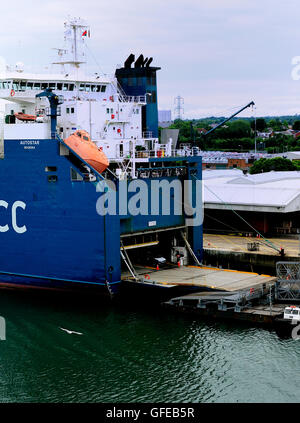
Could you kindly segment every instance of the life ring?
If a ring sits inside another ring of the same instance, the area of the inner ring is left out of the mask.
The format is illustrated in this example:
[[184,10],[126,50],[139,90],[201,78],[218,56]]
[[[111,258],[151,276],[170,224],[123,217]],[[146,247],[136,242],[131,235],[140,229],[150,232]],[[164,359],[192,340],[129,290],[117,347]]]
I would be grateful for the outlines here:
[[150,279],[150,275],[149,274],[145,274],[144,277],[146,279]]
[[15,93],[14,89],[11,89],[10,95],[13,97],[15,94]]

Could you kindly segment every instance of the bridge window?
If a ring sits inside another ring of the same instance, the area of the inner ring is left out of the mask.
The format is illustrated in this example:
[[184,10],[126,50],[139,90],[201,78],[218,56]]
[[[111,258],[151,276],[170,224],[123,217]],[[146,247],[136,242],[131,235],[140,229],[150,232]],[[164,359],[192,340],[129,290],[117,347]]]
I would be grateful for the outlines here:
[[25,91],[26,89],[26,81],[21,81],[20,84],[20,91]]
[[69,91],[73,91],[74,89],[74,84],[69,84]]
[[19,81],[13,81],[13,88],[15,91],[19,91]]
[[97,85],[96,90],[98,92],[102,91],[101,90],[101,85]]
[[101,87],[101,92],[105,92],[106,91],[106,87],[107,86],[103,85]]
[[36,90],[40,90],[41,88],[41,84],[39,83],[34,83],[34,89]]
[[91,92],[96,92],[96,86],[95,85],[91,85]]
[[48,83],[42,83],[41,86],[42,90],[44,90],[48,88]]
[[49,83],[49,88],[55,90],[56,88],[56,83],[52,82]]
[[89,85],[85,85],[85,90],[86,92],[90,92],[91,88],[91,86]]
[[61,83],[57,83],[57,89],[61,91],[62,89],[63,84]]
[[80,84],[79,89],[79,91],[84,91],[85,87],[84,88],[84,84]]
[[32,89],[33,87],[33,83],[31,82],[27,82],[27,89]]

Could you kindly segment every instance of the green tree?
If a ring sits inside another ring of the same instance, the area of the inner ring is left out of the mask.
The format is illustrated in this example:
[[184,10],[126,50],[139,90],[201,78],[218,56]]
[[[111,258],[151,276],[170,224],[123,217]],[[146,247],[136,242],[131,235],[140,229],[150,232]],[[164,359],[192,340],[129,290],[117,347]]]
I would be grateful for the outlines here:
[[271,119],[268,123],[268,124],[273,130],[274,131],[279,131],[284,130],[284,128],[279,118],[275,118],[277,119]]
[[294,130],[298,130],[296,131],[300,130],[300,120],[296,120],[293,124],[292,129]]
[[250,173],[253,174],[268,172],[273,170],[276,171],[292,171],[297,170],[297,166],[290,160],[280,157],[275,157],[277,158],[268,159],[262,158],[254,162],[253,166],[250,169]]
[[256,127],[256,130],[261,132],[265,130],[267,128],[267,124],[264,118],[257,118],[256,120],[256,124],[254,120],[251,121],[251,127],[254,131]]

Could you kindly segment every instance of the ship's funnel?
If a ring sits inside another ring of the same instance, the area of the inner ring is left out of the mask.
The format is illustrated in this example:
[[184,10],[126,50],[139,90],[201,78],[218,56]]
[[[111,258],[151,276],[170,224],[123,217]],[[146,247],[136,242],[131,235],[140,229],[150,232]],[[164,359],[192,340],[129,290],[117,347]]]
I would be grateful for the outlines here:
[[141,54],[135,62],[135,68],[139,68],[142,67],[142,66],[144,62],[144,58],[142,54]]
[[135,55],[134,54],[130,54],[124,63],[124,67],[127,68],[131,68],[131,66],[135,59]]

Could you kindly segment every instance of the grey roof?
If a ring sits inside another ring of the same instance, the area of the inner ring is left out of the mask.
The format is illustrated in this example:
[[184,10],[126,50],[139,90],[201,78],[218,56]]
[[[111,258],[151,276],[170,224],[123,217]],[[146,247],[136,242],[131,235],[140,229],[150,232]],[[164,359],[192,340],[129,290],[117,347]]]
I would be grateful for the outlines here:
[[244,175],[242,171],[236,170],[203,170],[204,194],[204,207],[211,208],[227,209],[231,207],[237,210],[263,211],[276,212],[290,212],[300,210],[300,172],[271,172],[253,175]]

